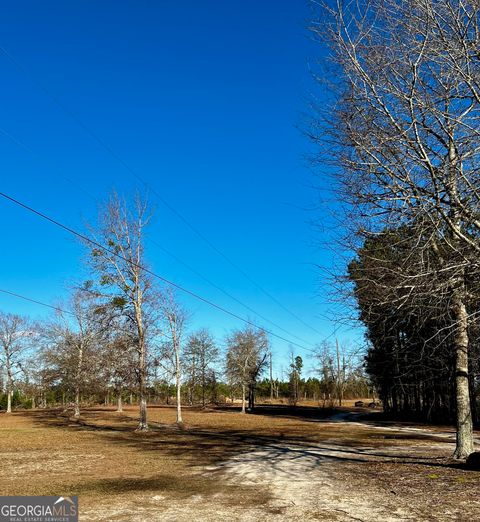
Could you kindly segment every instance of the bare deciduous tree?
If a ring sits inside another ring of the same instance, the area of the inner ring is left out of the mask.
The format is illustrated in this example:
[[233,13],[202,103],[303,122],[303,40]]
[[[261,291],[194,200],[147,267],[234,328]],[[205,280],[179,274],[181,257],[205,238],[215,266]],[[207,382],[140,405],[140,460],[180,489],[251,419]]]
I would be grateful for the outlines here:
[[166,329],[169,338],[164,344],[164,355],[171,360],[174,370],[176,390],[176,405],[177,415],[176,420],[177,424],[183,424],[181,405],[181,389],[182,373],[181,354],[187,316],[186,312],[181,306],[171,290],[166,290],[163,294],[160,300],[160,307],[163,318],[167,326]]
[[107,338],[101,347],[102,349],[101,357],[102,361],[102,374],[106,387],[113,386],[117,401],[117,412],[123,412],[123,395],[126,390],[131,390],[135,388],[136,350],[136,337],[130,321],[126,320],[122,317],[116,317],[108,323]]
[[242,413],[246,413],[246,392],[249,391],[249,408],[253,410],[255,397],[255,385],[258,377],[267,365],[267,359],[269,351],[269,342],[265,331],[248,326],[241,330],[235,330],[227,339],[227,350],[226,371],[231,383],[240,385],[242,390]]
[[1,347],[0,358],[0,362],[6,373],[7,413],[11,413],[12,409],[12,399],[14,388],[15,379],[22,370],[22,363],[26,358],[31,345],[30,340],[32,332],[32,327],[29,320],[19,315],[0,312],[0,343]]
[[334,347],[327,342],[323,342],[321,346],[317,350],[315,357],[319,364],[317,371],[320,375],[321,391],[323,395],[323,401],[324,407],[328,398],[332,406],[335,398],[339,406],[342,406],[345,392],[349,378],[357,369],[355,359],[358,354],[352,350],[347,350],[349,349],[336,338]]
[[97,312],[97,305],[91,294],[77,289],[73,294],[69,305],[58,311],[55,320],[45,324],[42,330],[45,347],[43,354],[45,364],[54,380],[63,384],[67,389],[73,393],[74,417],[80,417],[81,396],[83,392],[93,388],[93,383],[98,380],[99,368],[98,353],[105,333]]
[[148,431],[147,413],[148,343],[149,329],[153,329],[156,319],[155,303],[156,295],[151,278],[146,270],[146,262],[144,252],[144,230],[150,220],[147,203],[137,197],[132,205],[129,205],[115,193],[100,212],[97,226],[92,231],[96,241],[107,248],[107,250],[86,244],[90,251],[89,262],[99,281],[89,289],[120,309],[131,322],[135,329],[135,344],[137,355],[136,373],[140,412],[138,431]]
[[391,228],[413,225],[419,248],[437,254],[435,266],[422,265],[425,271],[404,278],[398,306],[415,296],[416,291],[425,292],[415,277],[432,278],[438,283],[438,289],[449,303],[453,323],[451,341],[456,357],[457,458],[463,458],[473,451],[472,425],[468,370],[468,329],[471,318],[466,306],[466,276],[479,268],[480,236],[480,56],[480,6],[477,1],[439,0],[363,0],[359,2],[337,2],[336,7],[326,6],[327,19],[318,20],[311,28],[322,41],[328,43],[333,70],[329,77],[331,102],[327,116],[321,108],[312,130],[312,137],[322,143],[322,159],[333,160],[336,166],[338,189],[353,212],[348,217],[352,230],[363,237]]
[[335,389],[335,383],[333,363],[333,358],[331,354],[331,346],[325,341],[317,351],[315,356],[319,365],[317,368],[320,378],[320,392],[322,395],[324,408],[326,406],[327,400],[333,405],[332,396]]
[[202,406],[205,407],[206,403],[206,395],[207,385],[214,371],[213,367],[218,359],[219,352],[211,335],[206,329],[202,329],[190,335],[184,352],[185,368],[189,375],[190,395],[193,404],[193,396],[198,377],[201,388],[201,396]]

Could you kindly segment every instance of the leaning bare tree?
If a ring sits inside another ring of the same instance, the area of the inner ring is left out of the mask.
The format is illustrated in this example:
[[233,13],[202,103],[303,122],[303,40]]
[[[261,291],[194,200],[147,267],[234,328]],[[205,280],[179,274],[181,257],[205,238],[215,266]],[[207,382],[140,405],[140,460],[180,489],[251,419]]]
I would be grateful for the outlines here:
[[321,161],[333,159],[339,191],[353,211],[349,221],[357,236],[368,238],[386,230],[408,229],[413,244],[417,243],[418,270],[409,273],[408,266],[396,292],[398,307],[414,300],[417,290],[425,300],[426,280],[432,279],[449,306],[448,312],[452,320],[450,342],[455,353],[457,435],[456,458],[464,458],[473,451],[473,444],[468,365],[469,343],[468,332],[473,315],[467,308],[467,279],[479,268],[480,234],[480,3],[473,0],[361,0],[325,4],[324,16],[312,24],[312,31],[328,46],[332,69],[326,98],[331,101],[327,111],[319,107],[312,129],[312,136],[321,146]]
[[131,323],[135,332],[135,345],[137,356],[136,371],[140,413],[138,431],[148,431],[147,414],[148,334],[155,322],[155,307],[156,293],[149,273],[145,270],[146,266],[144,251],[144,231],[150,220],[147,202],[137,197],[131,205],[114,193],[105,206],[101,209],[97,225],[91,231],[96,242],[106,248],[100,248],[87,242],[90,253],[89,263],[98,280],[91,284],[87,289],[121,311]]

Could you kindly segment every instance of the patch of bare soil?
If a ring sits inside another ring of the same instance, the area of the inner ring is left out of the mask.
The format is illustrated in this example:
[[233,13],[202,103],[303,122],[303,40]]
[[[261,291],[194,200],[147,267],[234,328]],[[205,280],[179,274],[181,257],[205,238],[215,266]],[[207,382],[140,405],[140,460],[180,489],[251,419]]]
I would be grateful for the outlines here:
[[398,428],[354,421],[355,415],[341,412],[322,422],[320,429],[327,432],[335,425],[335,436],[318,443],[296,443],[278,442],[261,446],[252,446],[250,450],[211,468],[212,472],[221,472],[233,482],[258,486],[268,484],[272,495],[269,507],[278,509],[280,513],[269,520],[319,520],[344,521],[355,520],[369,522],[382,521],[443,521],[480,519],[480,502],[477,494],[480,474],[467,471],[458,463],[448,458],[454,450],[451,430],[446,430],[404,426]]

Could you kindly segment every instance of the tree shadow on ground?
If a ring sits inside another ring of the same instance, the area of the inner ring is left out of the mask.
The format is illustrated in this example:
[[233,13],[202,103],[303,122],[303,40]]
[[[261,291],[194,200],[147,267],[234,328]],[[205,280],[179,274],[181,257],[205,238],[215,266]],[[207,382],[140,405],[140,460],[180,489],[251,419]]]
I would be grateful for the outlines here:
[[[237,429],[188,427],[181,429],[174,425],[167,425],[151,422],[149,432],[135,432],[135,419],[126,415],[116,414],[114,419],[105,416],[107,412],[103,409],[86,410],[84,416],[79,419],[73,419],[61,410],[38,410],[27,413],[37,424],[76,431],[83,431],[96,433],[113,444],[124,445],[140,451],[160,452],[186,460],[189,466],[197,468],[206,466],[221,469],[224,463],[243,455],[249,455],[260,449],[260,452],[252,457],[257,462],[292,461],[301,461],[306,471],[327,462],[363,463],[382,462],[390,462],[398,464],[464,469],[463,463],[442,457],[395,451],[389,451],[390,446],[377,436],[375,440],[355,439],[355,434],[347,430],[346,437],[321,442],[297,435],[281,434],[276,427],[269,433],[260,433],[252,429]],[[433,442],[449,442],[442,439],[434,441],[427,436],[416,434],[399,434],[400,438],[411,440],[427,440]],[[282,407],[280,415],[284,415],[285,411]],[[273,414],[271,407],[268,414]]]

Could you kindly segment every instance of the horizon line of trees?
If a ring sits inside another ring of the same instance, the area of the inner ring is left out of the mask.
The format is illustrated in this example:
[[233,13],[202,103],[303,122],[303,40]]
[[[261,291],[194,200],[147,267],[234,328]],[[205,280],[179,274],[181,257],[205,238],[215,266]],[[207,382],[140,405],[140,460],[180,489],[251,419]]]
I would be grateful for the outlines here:
[[[88,295],[86,304],[75,291],[73,325],[64,312],[36,323],[23,316],[0,312],[0,409],[9,412],[16,408],[34,408],[63,407],[76,417],[80,416],[82,407],[101,404],[115,406],[117,412],[122,412],[125,403],[142,407],[141,400],[143,396],[146,404],[164,404],[179,407],[181,423],[181,405],[206,407],[212,405],[241,403],[241,412],[253,411],[257,399],[267,402],[280,402],[295,406],[302,400],[315,401],[318,406],[342,405],[342,400],[349,398],[364,398],[374,394],[361,365],[336,366],[335,359],[339,349],[324,343],[315,355],[317,377],[302,378],[303,359],[299,356],[295,357],[282,378],[268,378],[264,376],[271,352],[263,332],[256,332],[250,327],[234,331],[226,337],[222,351],[208,330],[203,328],[189,334],[179,348],[177,361],[175,349],[168,349],[164,342],[150,347],[144,392],[140,391],[138,379],[136,340],[119,327],[118,317],[105,319],[104,313]],[[181,375],[178,380],[176,368],[181,364]]]
[[[189,315],[170,288],[158,285],[149,271],[144,252],[145,230],[152,217],[146,201],[138,197],[129,203],[114,193],[100,210],[96,224],[88,227],[90,240],[83,241],[89,278],[71,289],[69,300],[58,307],[52,316],[37,322],[19,315],[0,312],[0,390],[6,391],[0,402],[9,413],[15,404],[46,407],[61,404],[72,408],[74,417],[80,416],[82,404],[117,401],[117,411],[122,411],[124,401],[137,403],[139,407],[139,432],[148,430],[147,403],[152,400],[175,404],[177,411],[177,423],[182,424],[182,404],[206,404],[220,402],[222,397],[241,400],[243,414],[254,409],[256,396],[264,390],[259,382],[271,360],[271,345],[265,330],[248,325],[234,330],[226,336],[224,354],[207,328],[188,333]],[[346,383],[347,370],[344,362],[343,373],[333,363],[333,357],[325,358],[326,344],[323,349],[321,380],[305,382],[301,378],[302,360],[298,356],[285,381],[270,384],[270,395],[290,397],[292,404],[296,404],[303,393],[319,396],[323,392],[324,402],[338,396]]]

